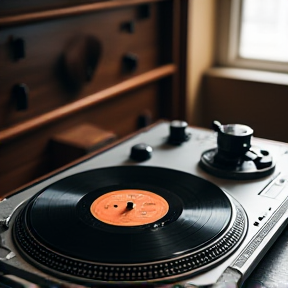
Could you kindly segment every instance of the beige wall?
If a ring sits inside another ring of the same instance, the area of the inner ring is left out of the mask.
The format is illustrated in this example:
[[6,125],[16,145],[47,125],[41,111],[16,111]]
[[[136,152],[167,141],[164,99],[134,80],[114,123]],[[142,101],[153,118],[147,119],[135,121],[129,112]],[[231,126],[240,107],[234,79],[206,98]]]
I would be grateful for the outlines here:
[[188,52],[187,59],[188,63],[187,76],[187,99],[186,113],[189,124],[201,126],[203,122],[203,113],[201,93],[202,85],[202,76],[207,69],[213,65],[215,47],[214,43],[215,33],[215,18],[216,0],[190,0],[189,5],[188,36]]
[[281,141],[288,142],[288,118],[287,114],[288,102],[288,74],[266,72],[238,69],[228,69],[222,68],[211,69],[216,63],[215,57],[216,45],[217,40],[221,35],[216,36],[217,27],[216,23],[220,23],[217,19],[217,0],[190,0],[189,5],[187,71],[187,98],[186,113],[189,124],[204,127],[211,127],[212,120],[220,120],[223,124],[234,123],[247,124],[253,128],[256,136]]
[[207,127],[211,126],[212,120],[218,120],[224,124],[233,123],[245,124],[253,128],[255,136],[279,141],[288,142],[288,115],[287,111],[288,105],[288,75],[276,73],[245,70],[237,69],[224,69],[225,74],[221,69],[216,68],[206,72],[204,79],[204,90],[201,97],[205,106],[205,112],[202,126]]

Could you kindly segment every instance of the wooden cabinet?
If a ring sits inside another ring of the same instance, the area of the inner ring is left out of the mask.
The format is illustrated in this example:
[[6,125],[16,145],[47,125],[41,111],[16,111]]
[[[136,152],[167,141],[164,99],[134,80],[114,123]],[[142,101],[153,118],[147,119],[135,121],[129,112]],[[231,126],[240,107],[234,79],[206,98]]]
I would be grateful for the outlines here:
[[55,157],[59,157],[51,147],[52,139],[57,135],[82,124],[94,125],[105,130],[111,131],[120,138],[140,128],[147,123],[155,121],[160,118],[185,118],[185,90],[186,26],[187,0],[156,0],[74,1],[70,2],[64,1],[29,1],[17,6],[9,1],[0,2],[0,164],[0,183],[2,195],[36,178],[57,168]]

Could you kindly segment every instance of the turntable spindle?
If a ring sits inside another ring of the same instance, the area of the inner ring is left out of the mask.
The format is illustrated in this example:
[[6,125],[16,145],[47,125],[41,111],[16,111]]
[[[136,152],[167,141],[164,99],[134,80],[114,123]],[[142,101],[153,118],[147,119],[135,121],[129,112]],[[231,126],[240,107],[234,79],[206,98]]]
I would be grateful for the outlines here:
[[126,210],[127,209],[128,210],[132,210],[135,206],[135,204],[131,201],[127,202]]

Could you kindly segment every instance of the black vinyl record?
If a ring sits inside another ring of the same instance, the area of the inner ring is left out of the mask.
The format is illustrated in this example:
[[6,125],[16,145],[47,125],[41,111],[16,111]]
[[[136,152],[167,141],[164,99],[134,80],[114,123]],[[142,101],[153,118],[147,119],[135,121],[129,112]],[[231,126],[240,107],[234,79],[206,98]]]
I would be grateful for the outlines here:
[[[196,250],[213,241],[229,224],[232,214],[230,201],[220,188],[207,181],[187,173],[163,168],[139,166],[120,166],[92,170],[73,175],[56,182],[37,194],[28,204],[22,213],[23,223],[37,241],[49,249],[75,259],[100,263],[144,263],[166,259],[172,259]],[[160,219],[154,222],[142,225],[126,226],[107,224],[93,216],[89,210],[94,200],[110,192],[123,189],[137,189],[149,191],[162,197],[166,200],[169,206],[168,212]]]

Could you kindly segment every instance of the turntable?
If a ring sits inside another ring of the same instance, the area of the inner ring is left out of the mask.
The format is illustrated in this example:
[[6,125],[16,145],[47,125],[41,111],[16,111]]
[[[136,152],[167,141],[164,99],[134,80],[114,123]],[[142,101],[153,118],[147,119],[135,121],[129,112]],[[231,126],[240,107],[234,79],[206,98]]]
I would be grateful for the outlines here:
[[288,144],[251,137],[254,131],[248,126],[236,124],[224,125],[214,122],[214,131],[190,127],[183,120],[159,123],[95,155],[91,156],[8,197],[0,202],[0,269],[4,275],[14,275],[44,287],[59,287],[64,284],[73,283],[90,287],[101,286],[115,286],[198,287],[224,287],[241,285],[283,230],[287,222],[288,194]]

